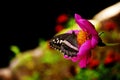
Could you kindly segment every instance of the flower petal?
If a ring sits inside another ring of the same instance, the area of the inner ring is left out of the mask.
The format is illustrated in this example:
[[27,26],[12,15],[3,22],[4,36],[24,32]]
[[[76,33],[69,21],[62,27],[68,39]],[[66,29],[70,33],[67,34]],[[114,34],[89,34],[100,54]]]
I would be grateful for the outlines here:
[[92,52],[87,52],[85,56],[82,56],[81,61],[80,59],[79,65],[81,68],[85,68],[90,61],[91,53]]
[[77,57],[73,57],[70,59],[74,62],[77,62],[79,59],[79,57],[75,56]]
[[99,41],[98,39],[100,38],[97,36],[92,36],[91,43],[91,47],[94,48],[95,48]]
[[80,25],[82,18],[80,15],[76,14],[75,15],[75,20],[77,24],[78,24],[81,29],[85,31],[86,29],[81,23]]
[[79,51],[77,55],[78,56],[83,56],[87,54],[89,51],[90,53],[91,47],[91,40],[87,40],[85,43],[80,46]]
[[[67,56],[68,55],[64,55],[64,58],[68,60],[72,60],[72,58]],[[73,62],[74,62],[74,61],[73,60]]]
[[82,19],[82,18],[79,14],[75,13],[75,19],[80,20],[78,19]]
[[90,33],[96,35],[98,35],[97,31],[95,29],[94,25],[87,20],[83,19],[84,20],[80,23],[83,23],[84,26],[86,26],[86,28],[89,32]]
[[66,55],[64,55],[64,58],[68,58],[68,56]]
[[64,55],[64,59],[65,58],[69,60],[73,60],[71,61],[76,62],[79,60],[77,56],[75,57],[69,57],[66,55]]
[[79,63],[80,68],[85,68],[87,64],[87,55],[83,57],[82,58]]
[[97,35],[98,34],[94,27],[92,23],[91,23],[87,20],[82,18],[80,15],[76,14],[75,15],[75,20],[76,22],[83,31],[86,31],[91,34],[96,34]]
[[90,53],[91,47],[91,40],[87,40],[84,44],[80,46],[79,51],[80,52],[78,52],[76,57],[72,57],[71,59],[74,63],[75,62],[82,59],[81,58],[81,57],[86,55],[90,55],[86,53]]

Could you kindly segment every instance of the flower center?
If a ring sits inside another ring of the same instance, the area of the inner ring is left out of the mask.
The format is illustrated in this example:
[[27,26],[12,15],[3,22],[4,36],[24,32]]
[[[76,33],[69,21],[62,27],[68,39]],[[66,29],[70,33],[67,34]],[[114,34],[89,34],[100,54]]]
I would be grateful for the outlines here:
[[78,34],[77,35],[77,41],[79,45],[82,45],[85,41],[89,39],[89,36],[87,32],[85,31],[80,30]]

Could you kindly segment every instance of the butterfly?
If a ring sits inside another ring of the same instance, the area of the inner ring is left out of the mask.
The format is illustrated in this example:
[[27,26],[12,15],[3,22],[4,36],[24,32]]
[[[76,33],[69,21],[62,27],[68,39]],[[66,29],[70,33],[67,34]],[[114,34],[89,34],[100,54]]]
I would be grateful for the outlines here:
[[54,36],[49,42],[51,48],[52,46],[52,48],[57,50],[63,53],[63,54],[69,56],[67,57],[72,57],[77,56],[78,50],[79,52],[78,48],[77,37],[75,33],[73,32],[71,33],[67,33],[61,34]]

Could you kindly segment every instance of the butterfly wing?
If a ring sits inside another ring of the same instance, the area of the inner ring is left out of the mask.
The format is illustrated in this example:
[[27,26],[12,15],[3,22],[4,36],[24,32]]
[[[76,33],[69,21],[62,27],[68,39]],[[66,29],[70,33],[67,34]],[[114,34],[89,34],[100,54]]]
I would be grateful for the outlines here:
[[74,32],[72,33],[67,33],[58,35],[53,37],[50,41],[50,45],[51,47],[60,51],[63,53],[65,54],[63,55],[67,55],[72,57],[77,55],[76,54],[78,53],[78,48],[77,37]]
[[62,43],[64,40],[69,34],[59,34],[61,35],[57,35],[52,38],[49,42],[50,46],[55,49],[60,50],[61,50],[61,47]]

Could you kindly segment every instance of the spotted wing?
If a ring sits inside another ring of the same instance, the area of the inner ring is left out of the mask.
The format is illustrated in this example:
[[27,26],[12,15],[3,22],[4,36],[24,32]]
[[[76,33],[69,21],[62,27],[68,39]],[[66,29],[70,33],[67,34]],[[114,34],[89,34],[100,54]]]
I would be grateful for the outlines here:
[[76,54],[78,53],[78,47],[77,38],[74,32],[72,33],[67,33],[58,35],[53,37],[50,41],[50,45],[51,47],[60,51],[63,53],[65,54],[63,55],[67,55],[72,57],[77,55]]

